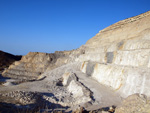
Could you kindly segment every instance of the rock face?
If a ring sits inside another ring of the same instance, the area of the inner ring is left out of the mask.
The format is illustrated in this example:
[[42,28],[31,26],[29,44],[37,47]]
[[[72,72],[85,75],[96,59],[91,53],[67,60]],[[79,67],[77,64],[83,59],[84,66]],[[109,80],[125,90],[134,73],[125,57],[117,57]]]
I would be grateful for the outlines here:
[[[34,80],[38,79],[39,76],[44,72],[48,70],[51,70],[55,68],[65,64],[72,61],[73,58],[78,56],[78,54],[82,54],[82,51],[72,50],[74,51],[66,51],[62,52],[57,51],[54,53],[48,54],[48,53],[30,52],[27,55],[23,56],[21,60],[13,63],[11,66],[2,73],[3,76],[17,79],[28,80]],[[74,56],[70,56],[73,54],[74,54]]]
[[23,56],[21,60],[13,63],[10,67],[3,72],[2,75],[6,77],[14,78],[26,80],[33,80],[37,79],[39,75],[40,75],[44,72],[48,70],[51,70],[57,67],[61,66],[70,62],[74,61],[75,58],[84,53],[83,50],[79,49],[75,50],[69,51],[57,51],[54,53],[49,54],[47,53],[33,52],[29,52],[27,55]]
[[25,79],[30,79],[28,80],[36,79],[40,74],[44,72],[49,64],[49,62],[53,62],[51,61],[56,57],[53,54],[39,53],[38,52],[32,53],[31,52],[29,53],[25,56],[23,56],[21,60],[17,62],[15,62],[6,70],[2,73],[3,76],[8,77],[14,78]]
[[10,65],[14,62],[20,60],[22,56],[17,56],[1,51],[0,52],[0,71],[3,71],[4,69],[9,67],[9,65]]
[[150,57],[150,21],[149,23],[150,17],[150,11],[143,14],[130,18],[120,21],[108,27],[101,31],[94,37],[87,42],[84,46],[85,50],[85,54],[80,56],[75,60],[83,62],[81,67],[81,71],[90,75],[91,76],[100,83],[107,86],[120,93],[122,97],[126,97],[132,94],[136,93],[145,94],[149,97],[150,97],[150,75],[149,67]]
[[[150,11],[140,15],[123,20],[116,23],[102,30],[92,38],[84,45],[79,48],[80,49],[69,51],[58,51],[52,54],[33,52],[35,53],[30,52],[19,61],[15,62],[7,69],[3,72],[3,76],[24,80],[33,80],[24,83],[11,86],[12,85],[7,86],[7,82],[1,85],[0,92],[11,92],[16,89],[21,90],[28,91],[34,91],[39,93],[43,95],[42,97],[48,102],[58,104],[65,107],[68,107],[72,110],[80,108],[78,107],[83,107],[87,110],[95,110],[100,108],[100,113],[103,107],[106,108],[113,106],[113,113],[115,106],[117,106],[116,113],[128,113],[137,112],[149,113],[150,83],[150,20]],[[127,98],[120,104],[123,98]]]

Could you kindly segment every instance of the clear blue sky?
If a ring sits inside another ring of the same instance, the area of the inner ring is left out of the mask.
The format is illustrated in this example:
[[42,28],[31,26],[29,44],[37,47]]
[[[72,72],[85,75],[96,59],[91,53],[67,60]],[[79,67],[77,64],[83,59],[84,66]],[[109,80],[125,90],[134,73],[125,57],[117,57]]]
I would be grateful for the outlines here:
[[75,49],[86,43],[86,41],[96,35],[99,31],[112,24],[120,20],[134,16],[145,12],[150,10],[150,0],[0,0],[0,50],[14,54],[19,55],[24,55],[31,51],[34,52],[45,52],[50,53],[59,50],[68,50]]

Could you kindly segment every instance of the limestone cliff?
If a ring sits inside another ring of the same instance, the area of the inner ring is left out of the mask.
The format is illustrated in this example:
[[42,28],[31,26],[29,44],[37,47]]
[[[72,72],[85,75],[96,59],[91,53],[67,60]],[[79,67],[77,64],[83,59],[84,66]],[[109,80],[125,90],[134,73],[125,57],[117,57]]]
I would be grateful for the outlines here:
[[[117,106],[116,113],[125,112],[139,112],[141,111],[145,113],[149,112],[149,104],[148,102],[150,97],[150,54],[150,11],[146,12],[146,13],[120,21],[102,30],[92,38],[84,45],[79,48],[80,49],[69,51],[59,51],[50,54],[46,53],[30,52],[19,61],[15,62],[7,69],[3,72],[3,76],[20,79],[31,80],[38,80],[20,84],[19,83],[15,86],[11,80],[7,81],[0,89],[0,92],[11,92],[15,90],[24,91],[31,91],[40,93],[45,100],[51,103],[59,104],[63,106],[69,106],[72,110],[79,107],[78,105],[82,106],[87,110],[94,110],[100,107],[101,108],[111,106]],[[122,99],[128,97],[121,105],[122,106],[118,106],[120,104]],[[128,108],[130,109],[130,105],[132,105],[132,110],[121,110]],[[136,106],[145,106],[143,107],[138,107],[142,110],[137,110]],[[133,98],[134,102],[130,102]],[[7,93],[2,95],[7,95]],[[145,101],[145,103],[141,102]],[[14,85],[11,87],[9,86]]]
[[[83,61],[81,68],[82,72],[86,73],[90,75],[101,84],[108,86],[117,91],[124,97],[125,97],[132,94],[137,93],[145,94],[150,97],[150,75],[150,70],[149,72],[150,64],[150,11],[147,12],[140,15],[123,20],[116,23],[102,30],[95,36],[87,42],[84,46],[85,50],[85,54],[80,56],[79,57],[76,61]],[[93,62],[95,63],[90,63]]]

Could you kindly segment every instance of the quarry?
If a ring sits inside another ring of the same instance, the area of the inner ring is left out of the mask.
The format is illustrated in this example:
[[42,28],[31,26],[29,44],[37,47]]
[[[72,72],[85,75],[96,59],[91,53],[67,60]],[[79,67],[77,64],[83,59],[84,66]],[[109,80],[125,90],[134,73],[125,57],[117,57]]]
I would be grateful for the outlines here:
[[118,22],[102,30],[86,42],[86,44],[77,49],[69,51],[57,51],[54,53],[50,53],[30,52],[26,55],[21,57],[21,59],[16,60],[8,66],[2,69],[0,77],[0,112],[4,113],[9,112],[24,112],[26,113],[31,112],[44,113],[51,112],[58,113],[65,112],[72,113],[70,112],[79,113],[85,112],[90,113],[150,113],[150,39],[150,11],[144,13]]

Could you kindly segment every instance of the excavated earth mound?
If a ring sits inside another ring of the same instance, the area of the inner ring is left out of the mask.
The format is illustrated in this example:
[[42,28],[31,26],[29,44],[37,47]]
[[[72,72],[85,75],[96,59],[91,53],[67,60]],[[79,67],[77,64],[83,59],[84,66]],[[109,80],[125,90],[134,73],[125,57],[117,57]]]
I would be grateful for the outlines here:
[[[30,109],[30,104],[41,106],[37,103],[46,103],[43,107],[40,107],[40,112],[52,112],[57,111],[69,112],[73,111],[78,112],[89,112],[93,113],[97,112],[104,113],[104,112],[109,113],[131,113],[135,112],[140,113],[149,113],[150,106],[149,102],[150,98],[150,52],[150,11],[118,22],[102,30],[92,38],[88,40],[86,44],[75,50],[69,51],[56,52],[52,54],[45,53],[31,52],[25,56],[24,55],[20,61],[15,62],[6,69],[2,74],[3,76],[13,78],[9,80],[5,80],[5,82],[0,84],[0,98],[6,98],[6,101],[0,101],[6,104],[7,103],[12,103],[12,100],[16,108],[21,107],[23,110],[24,106],[28,106]],[[14,96],[17,95],[21,95],[23,91],[23,96]],[[34,99],[34,95],[38,94]]]

